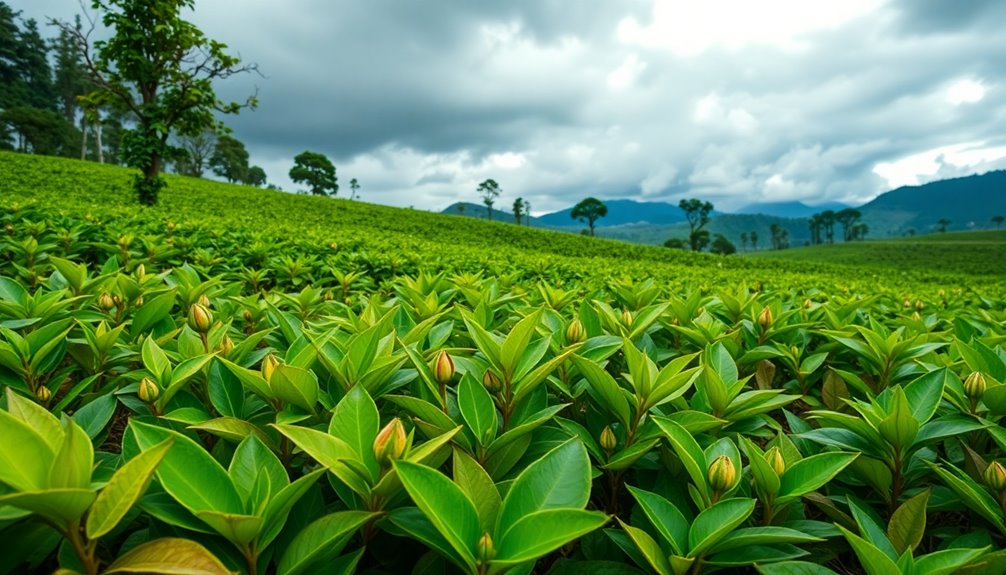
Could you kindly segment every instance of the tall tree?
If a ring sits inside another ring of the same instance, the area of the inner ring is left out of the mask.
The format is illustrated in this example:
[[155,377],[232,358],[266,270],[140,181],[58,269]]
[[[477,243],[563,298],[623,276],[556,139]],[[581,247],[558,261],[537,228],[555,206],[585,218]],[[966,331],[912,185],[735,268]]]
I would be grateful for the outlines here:
[[194,8],[194,0],[92,0],[91,7],[100,12],[102,24],[114,31],[111,38],[90,43],[90,31],[79,31],[67,22],[54,22],[60,29],[70,34],[80,46],[90,78],[96,89],[86,96],[86,103],[92,107],[113,106],[130,111],[136,118],[136,127],[127,132],[124,144],[127,163],[143,171],[133,183],[140,202],[147,205],[156,204],[159,192],[166,185],[160,176],[172,133],[194,134],[219,124],[213,113],[235,114],[245,107],[255,107],[256,99],[252,96],[244,102],[224,102],[217,97],[213,87],[213,81],[258,68],[255,64],[242,66],[239,58],[226,54],[226,44],[208,39],[201,30],[181,17],[182,10]]
[[492,218],[492,207],[501,190],[498,183],[492,179],[487,179],[479,184],[477,191],[482,197],[483,202],[487,208],[487,217],[490,221]]
[[811,236],[811,245],[817,245],[821,243],[822,217],[820,213],[812,215],[809,219],[808,225]]
[[181,149],[184,153],[175,164],[176,171],[194,177],[202,177],[204,172],[210,165],[210,160],[213,155],[217,145],[217,133],[212,129],[206,129],[198,133],[179,136],[175,141],[175,146]]
[[996,215],[991,218],[991,222],[995,225],[997,230],[999,229],[1006,219],[1003,215]]
[[834,240],[834,225],[836,221],[836,213],[832,210],[826,210],[820,213],[820,224],[826,240],[828,244],[833,244]]
[[[83,57],[78,44],[74,39],[74,35],[66,30],[60,29],[57,37],[52,42],[52,47],[55,54],[54,87],[59,111],[63,114],[67,122],[75,125],[79,107],[78,98],[90,90],[83,62]],[[78,36],[82,29],[81,19],[78,14],[74,19],[73,28]]]
[[56,110],[56,102],[52,79],[52,72],[48,57],[49,46],[39,33],[37,22],[33,19],[24,20],[24,27],[20,34],[19,42],[16,48],[20,78],[26,91],[23,98],[23,103],[35,108],[45,110]]
[[351,195],[350,199],[352,200],[356,198],[356,192],[360,189],[360,185],[356,178],[352,178],[349,184],[351,191]]
[[249,167],[249,155],[243,143],[235,138],[225,134],[218,137],[212,154],[209,160],[209,165],[213,170],[215,174],[226,179],[229,183],[242,182],[246,180]]
[[267,175],[262,167],[254,165],[248,168],[244,182],[245,183],[252,186],[259,187],[266,185]]
[[705,237],[705,243],[699,233],[702,229],[710,220],[709,215],[714,208],[712,203],[707,201],[703,202],[698,199],[693,198],[687,200],[683,199],[679,202],[679,206],[684,212],[690,228],[689,240],[693,251],[700,251],[708,241],[708,233]]
[[759,237],[757,231],[752,231],[750,234],[750,240],[752,247],[753,251],[757,251],[757,245]]
[[742,249],[746,251],[749,237],[747,232],[742,232],[740,235],[740,240],[742,244]]
[[306,183],[310,188],[311,194],[325,196],[330,195],[334,196],[338,193],[339,187],[335,167],[325,155],[317,152],[305,151],[294,158],[294,166],[289,173],[291,180],[297,183]]
[[608,209],[604,203],[597,199],[592,197],[588,197],[576,204],[571,212],[571,218],[588,224],[590,237],[595,235],[595,224],[598,219],[607,215]]
[[853,228],[861,216],[861,212],[859,210],[852,208],[847,208],[841,210],[835,214],[835,218],[841,225],[843,229],[843,240],[847,242],[853,240]]
[[782,229],[777,222],[770,225],[770,238],[772,249],[777,250],[781,249],[781,233]]
[[951,222],[952,221],[946,218],[942,218],[938,220],[937,225],[938,226],[937,231],[941,233],[946,233],[947,229]]
[[717,233],[714,236],[710,246],[710,252],[714,254],[725,255],[729,255],[736,252],[736,246],[727,238],[722,234]]
[[520,226],[522,219],[524,215],[524,203],[522,198],[518,197],[514,202],[512,207],[516,225]]

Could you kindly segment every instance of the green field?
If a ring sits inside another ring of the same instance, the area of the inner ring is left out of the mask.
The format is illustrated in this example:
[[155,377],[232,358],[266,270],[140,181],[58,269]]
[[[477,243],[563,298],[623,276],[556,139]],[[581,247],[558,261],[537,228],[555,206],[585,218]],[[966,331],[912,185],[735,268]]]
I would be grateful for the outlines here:
[[1006,573],[1006,284],[1003,280],[1003,233],[956,234],[722,257],[341,200],[305,197],[173,176],[155,208],[138,207],[130,194],[130,170],[68,160],[0,153],[0,565],[0,573],[315,573],[523,575],[694,575],[706,573]]

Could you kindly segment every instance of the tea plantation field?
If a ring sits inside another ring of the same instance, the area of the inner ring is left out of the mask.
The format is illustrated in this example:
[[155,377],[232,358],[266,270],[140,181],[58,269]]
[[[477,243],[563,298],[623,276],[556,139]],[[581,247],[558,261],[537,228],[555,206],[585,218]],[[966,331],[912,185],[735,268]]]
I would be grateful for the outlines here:
[[154,209],[134,205],[128,169],[0,152],[0,573],[270,573],[679,575],[721,572],[919,574],[1006,573],[1006,311],[1002,235],[954,236],[723,258],[340,200],[302,197],[173,176]]

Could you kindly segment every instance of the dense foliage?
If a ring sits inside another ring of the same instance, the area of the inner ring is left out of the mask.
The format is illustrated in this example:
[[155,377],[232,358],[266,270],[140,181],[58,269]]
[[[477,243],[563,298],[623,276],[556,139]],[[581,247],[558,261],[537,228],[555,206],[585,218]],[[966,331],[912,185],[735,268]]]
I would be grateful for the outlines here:
[[65,569],[79,573],[181,572],[196,573],[700,573],[751,567],[766,573],[1006,573],[1006,469],[1002,465],[1006,436],[998,422],[1006,415],[1006,309],[1001,276],[876,268],[857,278],[852,267],[730,258],[644,247],[492,223],[176,178],[156,209],[131,206],[127,170],[0,153],[0,435],[0,572]]

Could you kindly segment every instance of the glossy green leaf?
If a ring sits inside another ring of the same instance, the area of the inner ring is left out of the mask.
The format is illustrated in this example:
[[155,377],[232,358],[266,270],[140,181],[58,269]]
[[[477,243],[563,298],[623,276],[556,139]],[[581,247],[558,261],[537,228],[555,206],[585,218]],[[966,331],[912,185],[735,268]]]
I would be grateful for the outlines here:
[[118,469],[97,496],[88,514],[86,525],[87,537],[92,540],[98,539],[115,528],[146,490],[157,467],[173,444],[173,439],[169,438],[156,445],[143,451]]

